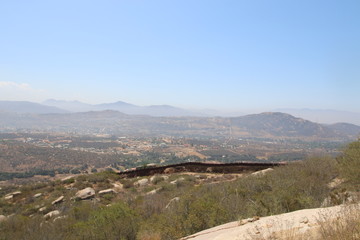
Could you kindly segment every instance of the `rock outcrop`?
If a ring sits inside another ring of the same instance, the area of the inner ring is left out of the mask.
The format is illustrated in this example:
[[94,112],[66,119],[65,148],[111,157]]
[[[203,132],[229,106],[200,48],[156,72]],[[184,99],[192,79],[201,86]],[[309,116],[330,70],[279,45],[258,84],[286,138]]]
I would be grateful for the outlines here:
[[163,188],[158,188],[153,190],[152,190],[146,193],[146,195],[154,195],[155,194]]
[[122,191],[123,189],[123,184],[122,184],[119,182],[114,182],[116,183],[112,183],[113,187],[114,190],[118,192]]
[[258,171],[257,171],[251,174],[253,176],[261,176],[265,174],[274,170],[273,168],[269,168],[265,169],[262,170]]
[[6,221],[7,219],[7,217],[3,215],[0,215],[0,223]]
[[33,196],[34,198],[38,198],[42,196],[42,193],[38,193]]
[[6,200],[10,200],[14,198],[14,197],[19,195],[22,193],[19,191],[15,191],[17,192],[8,193],[10,194],[5,195],[4,199]]
[[149,181],[146,177],[145,179],[141,179],[135,182],[134,185],[138,187],[146,186],[149,182]]
[[52,211],[44,215],[44,218],[48,219],[56,216],[60,215],[60,211],[56,210],[55,210],[53,211]]
[[100,195],[108,194],[112,193],[113,194],[117,192],[113,189],[104,189],[106,190],[102,190],[97,193]]
[[57,204],[63,201],[64,200],[64,196],[60,196],[60,197],[53,201],[52,204],[53,205]]
[[93,188],[89,187],[86,188],[81,190],[80,190],[76,193],[74,198],[77,200],[83,200],[93,198],[95,195],[95,190]]
[[261,217],[262,218],[256,217],[228,223],[193,234],[193,235],[182,238],[182,240],[209,240],[214,239],[218,240],[237,239],[296,239],[300,237],[299,239],[320,239],[320,228],[324,222],[329,222],[340,219],[346,221],[351,211],[360,211],[360,203],[357,204],[352,204],[342,205],[326,208],[306,209],[273,216]]

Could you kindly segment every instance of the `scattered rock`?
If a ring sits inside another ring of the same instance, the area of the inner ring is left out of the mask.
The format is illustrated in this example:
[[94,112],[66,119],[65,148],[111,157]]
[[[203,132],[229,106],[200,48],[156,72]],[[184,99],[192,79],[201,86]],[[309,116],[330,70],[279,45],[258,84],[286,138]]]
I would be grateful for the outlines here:
[[166,176],[163,176],[155,175],[150,178],[150,182],[154,184],[155,183],[157,182],[155,181],[160,182],[158,181],[160,178],[160,181],[164,181],[168,179],[170,177]]
[[98,192],[100,196],[101,195],[102,195],[110,193],[115,193],[117,192],[113,189],[104,189],[106,190],[102,190]]
[[53,201],[52,204],[53,205],[57,204],[63,201],[64,197],[65,196],[60,196],[60,197]]
[[85,200],[86,199],[93,198],[95,195],[95,190],[93,188],[89,187],[86,188],[81,190],[79,190],[75,195],[75,199]]
[[208,167],[206,170],[207,173],[212,173],[213,172],[213,168],[212,167]]
[[56,222],[58,220],[64,219],[68,217],[65,215],[63,216],[59,216],[55,218],[54,218],[53,222]]
[[150,163],[145,166],[147,167],[156,167],[158,165],[154,163]]
[[41,207],[39,210],[39,212],[43,212],[48,208],[44,207]]
[[71,179],[75,177],[73,176],[70,176],[66,177],[60,180],[63,182]]
[[169,208],[174,202],[178,202],[180,199],[180,197],[176,197],[172,199],[171,199],[167,205],[166,205],[165,209]]
[[239,226],[244,225],[248,223],[254,222],[260,219],[261,218],[257,216],[253,216],[255,217],[245,219],[241,219],[239,222]]
[[170,182],[170,184],[177,184],[178,182],[185,181],[185,178],[181,177],[180,178]]
[[175,173],[175,168],[171,167],[170,168],[166,168],[164,171],[165,174],[171,174]]
[[158,189],[155,189],[146,193],[146,195],[152,195],[156,194],[160,189],[161,191],[161,188],[156,188]]
[[150,181],[146,178],[142,179],[141,179],[135,182],[134,185],[140,187],[147,185],[149,182]]
[[17,192],[13,192],[12,194],[14,197],[21,194],[21,191],[15,191]]
[[42,196],[42,193],[38,193],[33,196],[34,198],[38,198]]
[[154,183],[156,179],[160,178],[161,177],[157,175],[153,175],[155,176],[150,177],[150,182],[153,183]]
[[7,219],[7,217],[3,215],[0,215],[0,223],[6,221]]
[[53,211],[52,211],[44,215],[44,218],[48,219],[56,216],[60,215],[60,211],[56,210],[55,210]]
[[21,194],[21,192],[19,191],[15,191],[17,192],[13,192],[5,195],[4,199],[6,200],[10,200],[14,198],[16,196]]
[[265,174],[266,173],[270,172],[274,170],[273,168],[268,168],[263,170],[257,171],[251,174],[253,176],[261,176]]
[[112,184],[114,188],[115,191],[119,191],[118,192],[123,190],[123,184],[119,183],[120,182],[116,182]]
[[11,200],[13,197],[13,195],[9,194],[11,195],[7,195],[3,198],[6,200]]

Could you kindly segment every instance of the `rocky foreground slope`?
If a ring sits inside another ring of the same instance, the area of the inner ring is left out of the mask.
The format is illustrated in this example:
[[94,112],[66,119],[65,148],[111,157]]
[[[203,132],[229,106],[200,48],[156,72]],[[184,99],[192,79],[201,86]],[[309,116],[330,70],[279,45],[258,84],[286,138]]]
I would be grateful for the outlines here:
[[[343,227],[350,223],[351,225],[352,218],[360,216],[360,203],[356,204],[350,204],[324,208],[306,209],[273,216],[261,217],[255,217],[228,223],[202,231],[187,237],[182,238],[182,240],[228,240],[259,239],[325,239],[327,234],[331,234],[331,231],[335,228]],[[359,239],[360,235],[357,235],[350,239]]]

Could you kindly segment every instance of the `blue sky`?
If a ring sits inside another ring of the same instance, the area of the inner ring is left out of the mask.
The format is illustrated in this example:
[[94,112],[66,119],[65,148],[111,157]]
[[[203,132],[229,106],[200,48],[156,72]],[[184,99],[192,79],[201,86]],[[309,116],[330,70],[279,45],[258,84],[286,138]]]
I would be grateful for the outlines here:
[[279,108],[305,108],[346,110],[360,112],[360,1],[331,1],[251,0],[247,1],[201,0],[158,1],[154,0],[105,1],[23,1],[16,0],[0,2],[0,100],[26,100],[40,102],[49,98],[82,101],[92,103],[123,101],[140,105],[166,104],[187,108],[204,108],[230,110],[256,110],[263,111]]

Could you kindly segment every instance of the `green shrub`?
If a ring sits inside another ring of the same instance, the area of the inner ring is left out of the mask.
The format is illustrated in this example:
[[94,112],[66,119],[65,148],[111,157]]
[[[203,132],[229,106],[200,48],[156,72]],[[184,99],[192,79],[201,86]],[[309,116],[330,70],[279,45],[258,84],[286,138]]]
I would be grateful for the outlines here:
[[61,181],[65,184],[71,184],[75,182],[75,179],[74,178],[70,178],[68,179],[67,179],[63,181]]
[[339,170],[341,177],[345,178],[350,188],[354,188],[355,190],[359,190],[360,188],[360,140],[358,140],[347,145],[340,156],[337,159]]
[[129,179],[124,179],[120,182],[122,183],[124,188],[126,189],[134,187],[133,181]]
[[164,181],[164,178],[161,176],[155,176],[152,182],[152,183],[156,185]]
[[77,223],[73,226],[73,236],[76,239],[94,239],[98,240],[105,239],[103,240],[114,239],[128,239],[126,240],[136,239],[137,232],[139,227],[139,220],[137,214],[127,206],[123,203],[119,202],[108,207],[101,208],[92,212],[89,217],[87,221],[81,221]]

